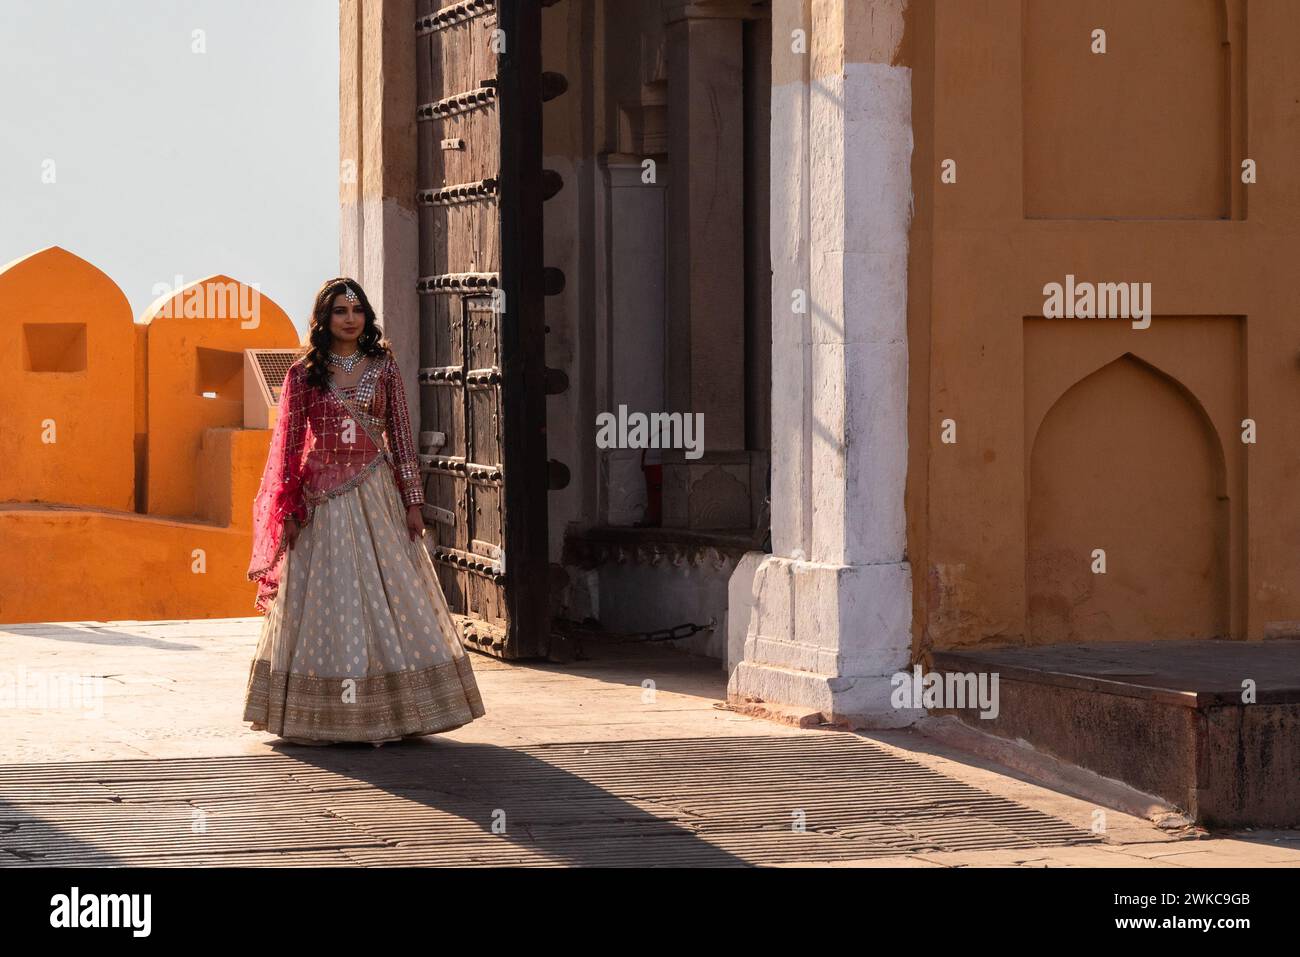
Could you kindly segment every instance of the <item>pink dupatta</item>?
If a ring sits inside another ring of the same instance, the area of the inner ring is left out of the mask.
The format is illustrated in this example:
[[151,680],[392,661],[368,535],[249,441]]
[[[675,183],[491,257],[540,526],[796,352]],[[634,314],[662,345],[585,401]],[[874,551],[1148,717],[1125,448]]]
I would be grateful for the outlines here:
[[389,354],[365,360],[370,364],[349,397],[331,385],[324,389],[307,384],[302,359],[289,368],[280,393],[279,412],[271,438],[266,465],[253,506],[253,548],[247,577],[259,583],[255,606],[264,613],[278,593],[286,552],[284,520],[292,514],[301,526],[309,524],[316,504],[357,486],[381,461],[395,462],[394,478],[405,506],[424,503],[418,457],[412,436],[404,391],[395,359]]

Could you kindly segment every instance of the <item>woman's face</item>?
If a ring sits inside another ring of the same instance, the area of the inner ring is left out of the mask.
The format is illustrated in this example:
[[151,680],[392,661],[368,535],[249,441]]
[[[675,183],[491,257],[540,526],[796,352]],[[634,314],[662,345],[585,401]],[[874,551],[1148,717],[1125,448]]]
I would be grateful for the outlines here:
[[365,329],[365,314],[360,299],[350,300],[344,292],[335,296],[331,309],[330,320],[330,331],[335,343],[355,343]]

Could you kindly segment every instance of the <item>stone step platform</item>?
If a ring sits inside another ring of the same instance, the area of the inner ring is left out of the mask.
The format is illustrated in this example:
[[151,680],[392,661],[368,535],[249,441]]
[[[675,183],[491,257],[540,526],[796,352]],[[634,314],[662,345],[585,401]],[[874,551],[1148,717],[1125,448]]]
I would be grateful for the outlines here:
[[1300,826],[1300,640],[1241,641],[1208,640],[1060,645],[969,649],[933,653],[932,669],[941,673],[998,673],[997,716],[983,719],[975,708],[941,710],[984,732],[1027,743],[1044,752],[1169,801],[1204,826]]

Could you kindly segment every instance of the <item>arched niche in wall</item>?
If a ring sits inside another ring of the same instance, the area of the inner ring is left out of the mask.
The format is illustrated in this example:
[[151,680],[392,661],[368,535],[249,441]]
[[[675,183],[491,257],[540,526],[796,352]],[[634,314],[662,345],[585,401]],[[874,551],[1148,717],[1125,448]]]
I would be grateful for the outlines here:
[[[1052,405],[1033,438],[1028,489],[1027,567],[1028,627],[1032,643],[1224,638],[1229,632],[1228,506],[1223,449],[1201,403],[1173,377],[1129,352],[1076,382]],[[1097,550],[1104,552],[1105,573],[1097,571]]]

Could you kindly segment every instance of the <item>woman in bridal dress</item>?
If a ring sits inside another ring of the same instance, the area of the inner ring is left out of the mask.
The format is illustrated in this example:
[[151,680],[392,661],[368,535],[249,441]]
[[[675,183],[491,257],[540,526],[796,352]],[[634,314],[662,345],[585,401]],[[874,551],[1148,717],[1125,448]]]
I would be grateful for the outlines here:
[[459,728],[485,713],[472,669],[423,542],[423,487],[402,381],[392,351],[382,339],[374,311],[359,283],[337,277],[325,283],[315,299],[307,352],[288,369],[279,398],[279,411],[254,509],[254,542],[248,577],[258,583],[257,606],[265,615],[246,690],[244,721],[296,744],[367,742],[375,745]]

